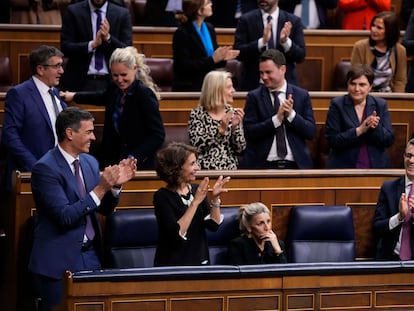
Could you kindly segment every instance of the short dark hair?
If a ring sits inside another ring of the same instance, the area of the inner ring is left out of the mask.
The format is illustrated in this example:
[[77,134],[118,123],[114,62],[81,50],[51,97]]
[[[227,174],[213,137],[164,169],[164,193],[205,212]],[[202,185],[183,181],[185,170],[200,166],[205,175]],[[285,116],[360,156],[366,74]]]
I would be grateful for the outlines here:
[[166,182],[168,187],[177,187],[179,184],[180,173],[183,165],[190,155],[193,154],[197,157],[198,153],[196,148],[190,145],[182,143],[176,142],[172,142],[162,149],[158,151],[156,159],[156,165],[155,169],[158,175],[162,180]]
[[259,63],[264,62],[268,60],[272,60],[277,66],[286,65],[286,59],[283,53],[276,49],[269,49],[265,51],[259,56]]
[[69,128],[73,129],[74,131],[78,131],[81,126],[81,121],[88,121],[90,120],[95,121],[93,116],[90,112],[81,109],[77,107],[72,106],[66,108],[62,111],[61,111],[57,117],[55,126],[56,128],[56,132],[59,142],[61,142],[65,139],[66,135],[66,129]]
[[[370,26],[371,27],[372,27],[376,19],[380,18],[383,19],[385,30],[385,39],[388,48],[392,48],[399,40],[400,36],[400,24],[398,16],[393,12],[389,11],[383,11],[374,16],[371,21]],[[373,45],[376,43],[370,38],[370,44]]]
[[38,65],[42,65],[47,64],[48,60],[52,57],[56,56],[61,57],[63,58],[64,54],[58,49],[55,47],[46,45],[42,45],[32,50],[29,56],[29,63],[31,68],[32,74],[36,74],[36,68]]
[[370,85],[372,85],[374,80],[374,73],[370,65],[366,64],[356,64],[351,66],[347,74],[347,84],[348,84],[354,80],[363,76],[365,76],[367,79]]

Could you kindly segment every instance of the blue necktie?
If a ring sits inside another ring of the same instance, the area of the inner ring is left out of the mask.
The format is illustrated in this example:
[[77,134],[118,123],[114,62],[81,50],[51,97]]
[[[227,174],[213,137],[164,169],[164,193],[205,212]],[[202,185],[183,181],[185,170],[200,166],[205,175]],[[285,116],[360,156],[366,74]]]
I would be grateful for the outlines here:
[[56,117],[57,117],[60,111],[60,110],[57,104],[55,97],[55,95],[52,88],[48,90],[49,95],[50,94],[52,101],[54,110]]
[[[101,51],[98,46],[97,49],[95,51],[95,69],[98,71],[102,69],[103,68],[103,64],[104,58],[102,51]],[[98,32],[102,23],[101,11],[98,9],[94,11],[97,15],[96,27],[96,31]]]
[[123,110],[125,102],[125,95],[122,95],[118,103],[116,104],[114,112],[112,117],[113,119],[114,126],[117,132],[119,132],[119,120],[121,117]]
[[[271,35],[269,40],[268,43],[268,49],[273,49],[275,48],[273,34],[273,24],[271,30]],[[267,21],[269,24],[272,20],[272,16],[269,14],[267,17]]]
[[[77,185],[81,198],[84,198],[86,195],[86,191],[84,183],[80,175],[80,164],[78,159],[75,159],[73,163],[75,170],[75,177]],[[86,214],[86,225],[85,234],[89,240],[93,240],[95,233],[92,222],[90,214]]]
[[309,0],[303,0],[301,1],[302,5],[302,11],[301,16],[302,22],[305,28],[308,28],[309,24]]

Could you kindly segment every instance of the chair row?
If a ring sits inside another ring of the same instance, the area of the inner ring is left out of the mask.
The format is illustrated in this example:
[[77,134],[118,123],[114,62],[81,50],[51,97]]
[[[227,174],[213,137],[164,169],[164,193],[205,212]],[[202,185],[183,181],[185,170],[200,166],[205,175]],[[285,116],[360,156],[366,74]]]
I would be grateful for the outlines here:
[[[289,261],[293,263],[324,262],[346,262],[355,260],[355,242],[352,212],[351,208],[346,206],[313,206],[298,206],[291,208],[288,235],[286,243]],[[145,268],[152,267],[158,238],[156,217],[152,208],[145,208],[141,209],[118,210],[107,218],[105,229],[105,249],[107,266],[113,268]],[[226,207],[221,209],[224,219],[217,232],[207,231],[211,265],[223,265],[228,264],[226,256],[227,248],[230,241],[241,234],[239,230],[237,218],[239,207]]]

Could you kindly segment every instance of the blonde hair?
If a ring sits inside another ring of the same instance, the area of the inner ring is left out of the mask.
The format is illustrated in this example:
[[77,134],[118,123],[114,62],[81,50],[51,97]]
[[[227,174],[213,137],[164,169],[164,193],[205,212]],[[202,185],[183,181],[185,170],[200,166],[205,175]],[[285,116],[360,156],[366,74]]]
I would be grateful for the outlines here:
[[202,86],[200,98],[199,105],[209,111],[213,109],[221,103],[226,104],[224,97],[224,90],[227,79],[233,78],[230,72],[224,71],[214,70],[216,71],[210,71],[205,77]]
[[266,214],[270,215],[270,212],[268,208],[263,203],[259,202],[256,202],[246,205],[240,207],[238,216],[239,224],[239,228],[245,235],[249,235],[248,228],[249,224],[250,224],[254,217],[258,214],[266,213]]
[[136,77],[145,85],[153,91],[159,101],[160,95],[158,91],[158,88],[150,75],[150,68],[145,62],[145,55],[138,53],[137,49],[131,45],[127,47],[115,49],[110,58],[109,63],[110,68],[114,63],[120,63],[133,70],[136,65],[137,67],[137,73]]

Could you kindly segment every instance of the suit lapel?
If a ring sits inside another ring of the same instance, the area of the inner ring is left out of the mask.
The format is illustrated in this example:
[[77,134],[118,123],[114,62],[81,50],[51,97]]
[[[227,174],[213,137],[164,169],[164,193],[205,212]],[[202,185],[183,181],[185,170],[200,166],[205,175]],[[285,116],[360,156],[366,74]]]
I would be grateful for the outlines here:
[[36,106],[42,116],[48,124],[51,130],[52,129],[53,131],[53,128],[44,102],[43,101],[42,97],[34,82],[32,78],[31,77],[29,87],[28,89],[33,102]]
[[354,105],[349,95],[345,95],[343,101],[343,107],[344,113],[349,120],[351,120],[354,125],[359,126],[360,122],[359,123],[358,117],[355,110]]
[[57,146],[53,149],[53,152],[56,160],[57,166],[59,166],[65,180],[70,181],[68,184],[70,185],[79,197],[80,197],[80,194],[77,186],[75,177],[71,167],[70,166],[62,154]]
[[92,190],[91,186],[93,183],[93,177],[94,175],[88,161],[86,157],[81,154],[79,157],[80,161],[81,168],[84,181],[85,187],[87,193]]
[[275,113],[275,112],[272,101],[270,97],[271,95],[268,90],[267,88],[262,85],[260,90],[261,100],[263,103],[263,105],[266,110],[266,114],[269,116],[273,116]]

